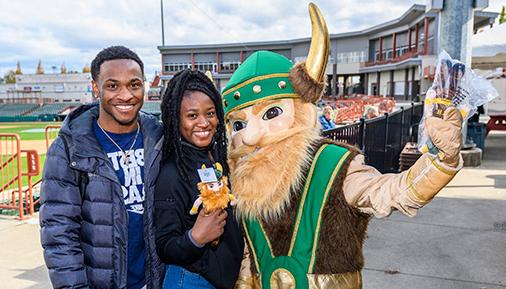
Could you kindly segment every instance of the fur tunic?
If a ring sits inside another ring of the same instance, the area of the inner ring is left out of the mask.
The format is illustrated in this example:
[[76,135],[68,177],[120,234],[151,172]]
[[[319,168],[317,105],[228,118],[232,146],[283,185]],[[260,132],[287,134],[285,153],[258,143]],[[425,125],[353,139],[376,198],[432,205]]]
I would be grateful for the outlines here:
[[[360,271],[363,266],[362,244],[365,238],[367,225],[370,218],[369,215],[359,212],[359,210],[348,205],[344,196],[342,188],[349,164],[354,157],[360,153],[355,147],[351,147],[345,144],[324,140],[312,149],[312,159],[320,146],[327,143],[335,144],[348,148],[351,153],[343,165],[341,170],[334,180],[328,200],[323,211],[319,242],[316,253],[316,260],[313,274],[331,274]],[[288,255],[291,239],[286,236],[292,236],[297,212],[301,198],[302,185],[298,190],[292,192],[289,205],[275,221],[261,221],[269,240],[277,240],[271,243],[274,256]],[[256,273],[256,268],[252,257],[251,269]],[[306,168],[303,184],[310,168]]]

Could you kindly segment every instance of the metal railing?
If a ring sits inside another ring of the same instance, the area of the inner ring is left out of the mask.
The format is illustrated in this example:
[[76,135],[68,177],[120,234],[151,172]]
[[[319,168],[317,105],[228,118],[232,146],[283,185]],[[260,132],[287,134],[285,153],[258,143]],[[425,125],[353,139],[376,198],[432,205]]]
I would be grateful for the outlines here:
[[364,62],[363,62],[361,66],[364,67],[368,67],[387,64],[400,62],[405,60],[411,58],[417,57],[419,54],[419,52],[412,50],[414,51],[407,52],[401,55],[394,58],[381,60],[382,61],[376,60]]
[[61,130],[61,125],[47,125],[45,129],[46,146],[46,150],[50,148],[49,147],[52,142],[58,135],[60,128]]
[[20,139],[17,134],[1,134],[0,137],[0,208],[3,209],[17,210],[20,219],[23,219],[24,214],[21,169],[21,158]]
[[[22,150],[20,137],[16,134],[0,134],[0,209],[16,210],[19,219],[24,219],[26,215],[33,215],[34,211],[34,206],[32,184],[32,177],[37,176],[40,172],[40,167],[39,156],[36,150]],[[23,177],[27,177],[27,187],[24,191],[23,186]],[[24,171],[22,166],[23,158],[26,163],[26,167]]]
[[[56,138],[58,135],[61,128],[61,125],[49,125],[45,127],[46,153],[52,143]],[[32,192],[33,188],[37,188],[40,189],[40,185],[42,181],[42,177],[40,179],[33,183],[34,184],[29,184],[29,186],[27,190],[30,190],[30,194],[33,196]],[[40,195],[39,198],[35,199],[33,203],[35,205],[39,205],[40,203]]]
[[416,141],[418,130],[418,125],[421,119],[423,112],[423,105],[420,103],[413,103],[407,108],[402,107],[398,110],[375,118],[366,120],[361,118],[359,122],[329,130],[323,131],[323,136],[333,140],[347,143],[356,146],[362,150],[366,158],[366,163],[374,167],[383,173],[394,172],[398,172],[399,168],[399,157],[402,150],[406,143],[410,141]]

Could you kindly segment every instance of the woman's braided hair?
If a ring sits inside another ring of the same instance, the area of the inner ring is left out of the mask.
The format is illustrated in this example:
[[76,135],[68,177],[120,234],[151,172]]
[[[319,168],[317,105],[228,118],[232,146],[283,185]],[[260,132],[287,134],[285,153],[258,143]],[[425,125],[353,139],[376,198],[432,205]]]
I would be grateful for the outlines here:
[[216,160],[222,164],[225,174],[228,174],[227,155],[227,142],[224,121],[224,114],[221,96],[214,84],[205,74],[197,70],[185,69],[175,74],[168,84],[163,96],[161,107],[164,136],[164,143],[162,151],[162,161],[165,162],[174,155],[177,167],[181,176],[187,176],[186,168],[190,167],[184,161],[182,157],[182,151],[181,134],[179,129],[180,123],[180,110],[183,97],[189,93],[195,91],[199,91],[209,96],[215,105],[218,124],[214,139],[217,153]]

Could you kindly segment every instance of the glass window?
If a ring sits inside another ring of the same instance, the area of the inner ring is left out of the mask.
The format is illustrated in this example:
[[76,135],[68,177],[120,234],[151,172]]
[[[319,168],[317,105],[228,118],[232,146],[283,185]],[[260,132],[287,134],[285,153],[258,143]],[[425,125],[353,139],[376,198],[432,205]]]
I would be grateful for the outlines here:
[[394,83],[394,95],[404,95],[405,87],[405,82],[403,81],[399,81]]

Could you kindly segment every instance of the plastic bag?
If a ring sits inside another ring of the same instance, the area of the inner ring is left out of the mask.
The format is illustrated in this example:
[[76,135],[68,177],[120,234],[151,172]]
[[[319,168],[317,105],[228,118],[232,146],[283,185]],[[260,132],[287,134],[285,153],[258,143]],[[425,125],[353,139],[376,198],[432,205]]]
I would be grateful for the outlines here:
[[485,104],[498,96],[498,92],[491,84],[488,80],[474,73],[474,71],[461,62],[451,58],[447,52],[443,50],[439,55],[434,78],[433,84],[427,91],[424,103],[424,112],[419,126],[418,147],[422,153],[428,152],[432,154],[437,154],[438,150],[430,140],[424,126],[425,119],[432,116],[442,118],[445,109],[452,106],[457,108],[465,121],[476,112],[478,106]]

